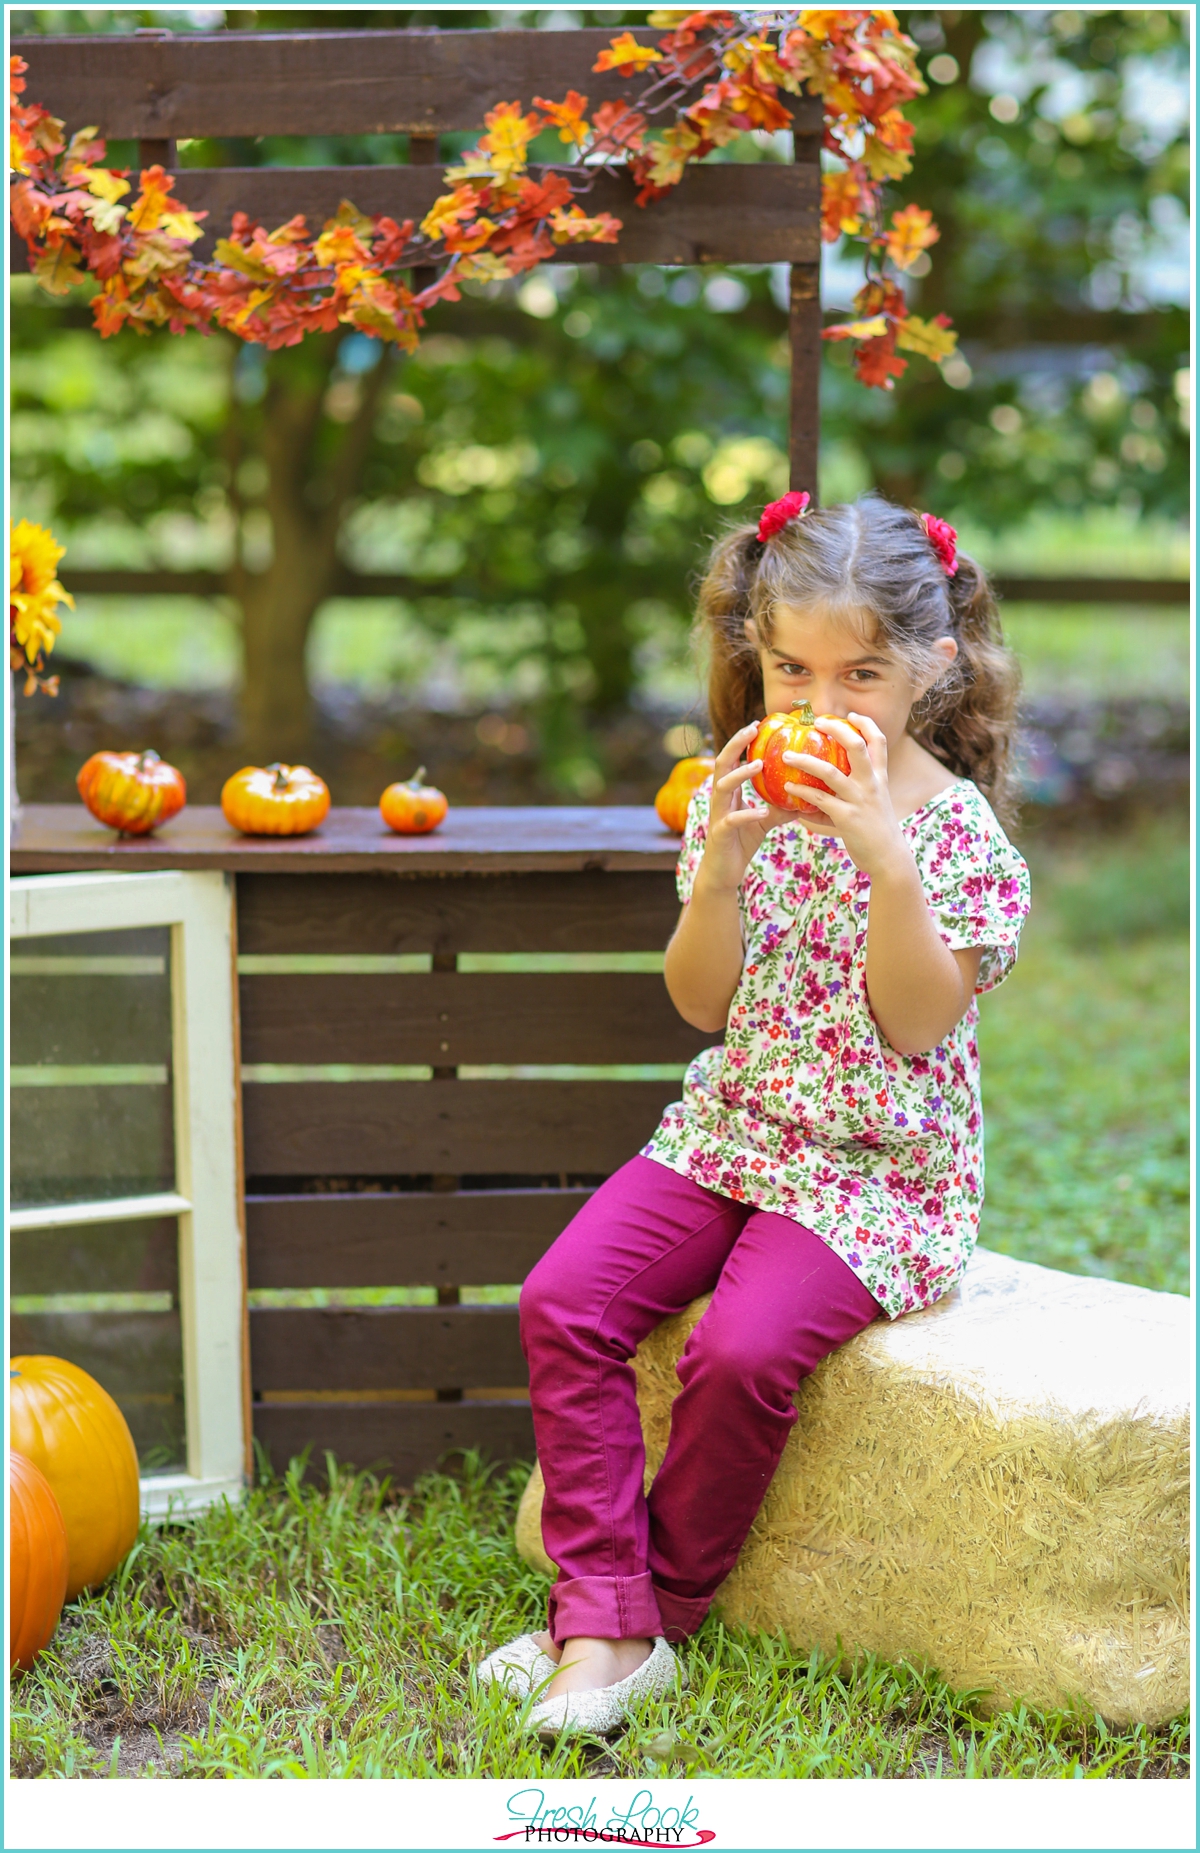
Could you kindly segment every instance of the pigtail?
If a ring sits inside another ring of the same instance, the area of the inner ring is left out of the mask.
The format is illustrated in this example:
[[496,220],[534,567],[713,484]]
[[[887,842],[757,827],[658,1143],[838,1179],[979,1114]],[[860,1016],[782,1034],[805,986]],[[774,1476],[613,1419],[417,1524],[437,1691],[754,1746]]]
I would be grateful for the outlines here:
[[914,709],[910,730],[920,743],[958,775],[968,777],[983,791],[1003,825],[1012,825],[1018,809],[1018,783],[1013,765],[1020,679],[1018,662],[1004,640],[995,599],[983,569],[973,560],[959,553],[955,572],[947,580],[953,632],[960,652],[955,663]]
[[709,653],[708,708],[715,749],[718,753],[736,732],[763,714],[762,676],[758,654],[746,637],[746,622],[752,613],[754,585],[762,549],[753,526],[732,530],[716,542],[698,592],[696,630]]

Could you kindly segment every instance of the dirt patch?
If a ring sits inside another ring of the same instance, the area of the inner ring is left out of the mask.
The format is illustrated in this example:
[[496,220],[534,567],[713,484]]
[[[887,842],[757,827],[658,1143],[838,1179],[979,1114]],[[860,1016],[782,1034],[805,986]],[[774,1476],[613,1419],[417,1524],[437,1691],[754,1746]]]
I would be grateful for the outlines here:
[[[125,1667],[112,1639],[101,1631],[87,1631],[58,1644],[64,1673],[76,1688],[75,1708],[81,1736],[108,1766],[103,1774],[123,1777],[178,1775],[185,1752],[185,1737],[203,1729],[217,1688],[216,1677],[204,1677],[183,1702],[171,1702],[151,1684],[139,1685],[136,1673]],[[180,1638],[203,1650],[206,1639],[191,1628],[180,1627]]]

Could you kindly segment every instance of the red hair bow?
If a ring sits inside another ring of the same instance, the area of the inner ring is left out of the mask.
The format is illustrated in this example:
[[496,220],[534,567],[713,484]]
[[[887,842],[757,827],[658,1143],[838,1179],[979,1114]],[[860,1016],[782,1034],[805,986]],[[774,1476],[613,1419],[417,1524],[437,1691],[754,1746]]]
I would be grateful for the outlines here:
[[812,499],[807,492],[790,492],[780,499],[767,505],[762,511],[757,530],[757,540],[763,544],[794,519],[803,514]]
[[957,531],[945,521],[929,513],[923,513],[920,517],[927,536],[947,575],[952,577],[957,571],[957,558],[956,551]]

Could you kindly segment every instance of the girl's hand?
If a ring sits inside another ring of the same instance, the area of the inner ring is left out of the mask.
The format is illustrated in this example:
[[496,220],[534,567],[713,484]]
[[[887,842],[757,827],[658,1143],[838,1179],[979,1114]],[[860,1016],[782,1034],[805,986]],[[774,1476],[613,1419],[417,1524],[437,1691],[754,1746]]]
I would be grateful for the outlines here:
[[743,792],[744,783],[761,770],[762,760],[740,763],[742,756],[758,732],[760,723],[752,722],[733,736],[716,758],[705,852],[697,876],[697,886],[711,893],[737,891],[750,862],[769,830],[794,818],[794,813],[761,801],[748,803]]
[[810,736],[819,743],[823,734],[838,741],[845,748],[851,764],[848,774],[810,753],[784,752],[784,763],[819,777],[830,789],[831,795],[813,791],[811,787],[789,783],[786,789],[820,810],[797,814],[809,830],[820,830],[827,821],[841,838],[856,867],[875,878],[906,849],[892,803],[888,783],[886,738],[873,719],[854,713],[855,728],[836,718],[823,715],[819,731]]

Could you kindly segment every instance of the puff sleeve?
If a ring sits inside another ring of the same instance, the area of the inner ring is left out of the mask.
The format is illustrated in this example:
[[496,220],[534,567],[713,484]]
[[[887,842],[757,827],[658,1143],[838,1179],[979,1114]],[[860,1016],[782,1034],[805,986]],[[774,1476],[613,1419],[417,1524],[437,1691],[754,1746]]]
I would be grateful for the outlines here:
[[1015,963],[1020,932],[1030,906],[1030,884],[1027,864],[1007,838],[984,796],[965,779],[940,803],[931,806],[912,845],[929,906],[944,942],[953,950],[980,947],[985,949],[975,989],[977,995],[1000,985]]
[[706,840],[710,806],[711,778],[694,792],[691,798],[676,871],[676,884],[679,901],[685,906],[690,900],[697,871],[703,856]]

